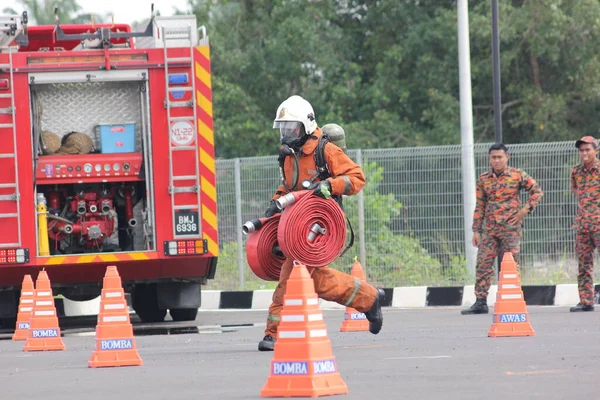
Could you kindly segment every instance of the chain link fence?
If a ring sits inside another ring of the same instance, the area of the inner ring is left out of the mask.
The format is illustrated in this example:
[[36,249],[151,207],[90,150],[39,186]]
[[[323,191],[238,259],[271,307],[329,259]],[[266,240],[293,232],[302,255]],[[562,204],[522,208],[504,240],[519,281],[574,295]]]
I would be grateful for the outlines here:
[[[367,184],[360,194],[344,198],[344,209],[350,220],[355,234],[355,245],[343,255],[330,266],[348,272],[355,257],[362,262],[369,282],[385,287],[426,285],[431,286],[450,286],[473,284],[474,278],[467,267],[463,207],[464,202],[461,163],[461,146],[443,146],[349,151],[350,157],[362,167],[367,177]],[[539,183],[545,193],[540,206],[526,219],[521,254],[521,272],[523,284],[576,283],[577,263],[574,253],[574,232],[571,228],[576,210],[576,201],[570,189],[570,172],[579,161],[573,141],[514,145],[509,146],[509,165],[523,169]],[[215,280],[209,281],[209,288],[227,290],[250,290],[275,287],[277,283],[263,281],[255,276],[247,265],[245,250],[246,236],[241,233],[241,225],[248,220],[262,216],[280,180],[277,156],[217,161],[217,180],[220,253]],[[476,144],[474,151],[477,176],[489,168],[487,151],[491,143]],[[522,193],[522,200],[526,201],[527,193]]]

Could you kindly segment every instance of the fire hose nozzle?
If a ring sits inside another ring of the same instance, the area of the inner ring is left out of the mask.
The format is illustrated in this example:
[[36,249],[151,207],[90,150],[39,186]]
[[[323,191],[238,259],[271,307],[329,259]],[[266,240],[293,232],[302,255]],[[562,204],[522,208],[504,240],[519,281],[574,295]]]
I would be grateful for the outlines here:
[[296,199],[293,193],[289,193],[283,196],[282,196],[275,201],[275,203],[277,207],[280,211],[284,210],[285,208],[295,203]]
[[328,231],[325,231],[327,230],[317,223],[314,223],[311,227],[307,236],[308,241],[312,243],[317,238],[315,237],[319,234],[324,234]]
[[133,218],[128,221],[128,225],[131,227],[133,227],[137,225],[137,220],[134,218]]
[[254,232],[258,230],[262,227],[262,222],[261,220],[257,218],[246,222],[243,226],[242,229],[243,233],[247,235],[252,232]]

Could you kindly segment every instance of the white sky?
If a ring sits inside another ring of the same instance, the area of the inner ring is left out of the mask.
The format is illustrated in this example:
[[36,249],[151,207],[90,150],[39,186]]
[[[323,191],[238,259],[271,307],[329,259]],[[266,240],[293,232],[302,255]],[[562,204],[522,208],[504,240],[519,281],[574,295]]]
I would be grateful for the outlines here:
[[160,11],[161,16],[169,16],[174,14],[174,7],[184,11],[188,10],[188,0],[77,0],[83,12],[92,12],[102,14],[109,12],[113,13],[115,22],[132,23],[133,21],[145,19],[150,17],[151,5],[153,2],[155,11]]
[[[188,10],[188,0],[78,0],[78,4],[82,7],[81,13],[92,13],[105,14],[109,12],[113,13],[115,23],[130,23],[150,17],[151,4],[154,3],[154,9],[164,16],[169,16],[174,14],[174,7],[184,11]],[[12,0],[0,0],[0,11],[6,7],[11,7],[20,13],[22,8]],[[68,21],[60,21],[65,24]]]

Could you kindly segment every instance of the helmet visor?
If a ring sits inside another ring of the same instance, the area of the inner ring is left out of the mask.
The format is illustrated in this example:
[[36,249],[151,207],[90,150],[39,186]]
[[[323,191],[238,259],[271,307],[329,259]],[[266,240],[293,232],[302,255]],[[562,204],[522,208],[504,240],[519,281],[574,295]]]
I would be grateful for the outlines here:
[[277,122],[275,128],[279,128],[280,132],[280,139],[285,140],[283,139],[291,140],[295,139],[300,138],[305,135],[305,131],[304,126],[301,122],[293,121],[280,121],[282,122]]

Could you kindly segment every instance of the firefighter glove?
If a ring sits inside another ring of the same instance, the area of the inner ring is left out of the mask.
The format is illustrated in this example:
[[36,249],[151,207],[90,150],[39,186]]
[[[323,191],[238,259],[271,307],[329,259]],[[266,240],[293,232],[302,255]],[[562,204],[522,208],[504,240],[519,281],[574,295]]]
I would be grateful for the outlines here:
[[276,205],[275,200],[271,200],[267,209],[264,216],[268,218],[279,212],[279,210]]
[[324,180],[317,183],[315,187],[314,186],[313,194],[322,198],[327,199],[331,196],[331,184],[328,180]]

